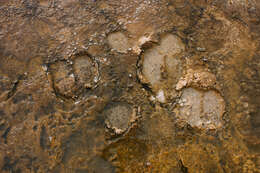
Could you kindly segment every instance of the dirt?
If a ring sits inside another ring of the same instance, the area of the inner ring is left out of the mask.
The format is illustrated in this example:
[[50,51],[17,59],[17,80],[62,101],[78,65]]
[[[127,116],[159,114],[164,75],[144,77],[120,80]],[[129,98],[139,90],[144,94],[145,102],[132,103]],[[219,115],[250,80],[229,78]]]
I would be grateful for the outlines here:
[[0,0],[0,173],[7,173],[57,173],[62,172],[69,173],[152,172],[168,173],[229,172],[255,173],[260,171],[260,21],[260,2],[255,0],[102,0]]

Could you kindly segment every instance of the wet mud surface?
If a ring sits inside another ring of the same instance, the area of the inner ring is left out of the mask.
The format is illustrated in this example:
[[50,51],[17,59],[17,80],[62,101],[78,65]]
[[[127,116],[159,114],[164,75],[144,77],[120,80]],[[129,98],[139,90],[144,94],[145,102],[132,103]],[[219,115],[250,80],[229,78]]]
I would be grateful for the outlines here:
[[121,173],[200,173],[257,173],[260,169],[260,2],[255,0],[110,0],[0,0],[0,173],[112,173],[116,172]]

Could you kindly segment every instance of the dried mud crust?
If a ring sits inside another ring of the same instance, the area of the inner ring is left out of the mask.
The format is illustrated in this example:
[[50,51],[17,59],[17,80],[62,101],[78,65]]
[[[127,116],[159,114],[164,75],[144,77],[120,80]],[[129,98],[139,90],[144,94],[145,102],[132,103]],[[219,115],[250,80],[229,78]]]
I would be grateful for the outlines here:
[[260,71],[260,2],[256,0],[132,0],[40,0],[0,1],[0,173],[21,172],[46,173],[118,172],[141,173],[145,172],[178,173],[216,172],[221,173],[231,172],[252,173],[259,172],[259,155],[260,133],[259,129]]

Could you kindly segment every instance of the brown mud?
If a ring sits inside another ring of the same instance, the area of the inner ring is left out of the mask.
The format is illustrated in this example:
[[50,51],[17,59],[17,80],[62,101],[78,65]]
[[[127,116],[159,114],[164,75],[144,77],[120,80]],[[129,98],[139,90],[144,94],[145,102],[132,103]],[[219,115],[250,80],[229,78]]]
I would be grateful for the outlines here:
[[255,0],[42,0],[0,0],[0,173],[111,173],[115,172],[134,173],[232,173],[257,173],[260,169],[260,1]]

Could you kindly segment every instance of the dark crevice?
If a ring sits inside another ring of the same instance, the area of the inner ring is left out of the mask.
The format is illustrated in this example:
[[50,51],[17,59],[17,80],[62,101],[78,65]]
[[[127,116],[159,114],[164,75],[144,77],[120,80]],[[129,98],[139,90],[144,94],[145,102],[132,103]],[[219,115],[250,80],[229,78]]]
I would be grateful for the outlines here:
[[5,131],[1,137],[4,139],[4,143],[7,144],[7,136],[11,129],[11,127],[8,127]]
[[151,88],[148,84],[140,82],[143,88],[148,91],[148,92],[153,93],[152,89]]
[[22,75],[18,77],[17,81],[14,82],[12,88],[8,93],[6,100],[10,99],[16,92],[17,90],[17,88],[20,82],[21,79],[22,81],[23,76]]
[[45,126],[43,126],[41,127],[40,140],[40,146],[43,150],[47,148],[47,139],[48,141],[47,136],[48,136],[46,130]]
[[182,173],[188,173],[188,168],[184,166],[184,165],[181,159],[180,158],[179,162]]
[[[7,171],[14,172],[18,172],[13,170],[15,169],[14,168],[18,161],[18,160],[13,161],[8,157],[4,157],[4,166],[3,164],[2,170]],[[19,172],[19,170],[17,171]]]
[[139,57],[136,64],[137,69],[137,73],[136,78],[137,83],[141,84],[144,89],[150,93],[153,93],[152,88],[148,85],[150,84],[144,83],[142,82],[139,77],[138,72],[139,71],[141,71],[140,63],[141,57]]

